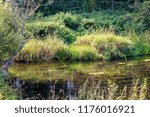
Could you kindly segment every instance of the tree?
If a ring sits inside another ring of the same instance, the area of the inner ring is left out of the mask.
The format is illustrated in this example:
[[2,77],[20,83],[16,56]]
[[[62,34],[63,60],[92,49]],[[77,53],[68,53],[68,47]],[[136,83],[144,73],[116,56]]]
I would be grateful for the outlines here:
[[[13,28],[17,37],[15,38],[20,37],[21,37],[25,40],[21,42],[20,42],[17,50],[13,53],[2,67],[3,72],[8,70],[8,66],[12,64],[15,57],[19,51],[23,48],[24,44],[30,40],[31,39],[31,35],[30,37],[26,37],[25,32],[25,27],[26,23],[30,16],[32,16],[35,12],[41,5],[45,5],[46,4],[42,4],[43,0],[5,0],[5,3],[2,3],[6,6],[3,11],[7,14],[8,13],[12,15],[12,18],[11,16],[10,21],[13,26]],[[52,4],[53,2],[53,0],[49,0],[47,4]],[[6,24],[8,23],[7,21]],[[10,45],[12,46],[11,43]],[[9,34],[9,31],[8,32]]]
[[14,21],[17,22],[17,20],[13,20],[16,18],[9,12],[6,12],[7,6],[0,4],[0,15],[1,13],[0,20],[0,44],[1,42],[0,49],[0,61],[5,60],[3,59],[7,59],[7,57],[11,55],[16,49],[18,46],[20,40],[22,40],[21,36],[18,34],[17,33],[16,26],[15,28]]

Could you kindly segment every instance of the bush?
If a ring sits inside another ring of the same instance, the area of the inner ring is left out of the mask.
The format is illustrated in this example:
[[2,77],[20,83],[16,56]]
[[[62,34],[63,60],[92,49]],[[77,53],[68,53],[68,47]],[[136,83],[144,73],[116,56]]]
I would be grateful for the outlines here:
[[94,10],[95,10],[96,6],[96,0],[83,0],[83,7],[86,12],[89,11],[90,12]]
[[56,58],[60,60],[64,60],[75,61],[94,61],[99,59],[99,57],[97,51],[93,48],[89,46],[73,46],[73,45],[69,47],[62,50],[59,50],[56,55]]
[[136,14],[137,20],[139,23],[140,24],[142,25],[142,29],[144,29],[141,31],[150,30],[150,16],[149,18],[150,12],[150,1],[144,1],[144,3],[141,3],[139,7],[138,8],[139,12],[137,12],[137,16]]
[[56,35],[66,43],[69,44],[75,41],[76,39],[75,33],[68,28],[65,27],[65,26],[58,24],[60,23],[48,22],[38,22],[34,23],[28,23],[26,27],[27,32],[32,32],[35,37],[37,37],[41,38],[45,37],[49,35]]
[[146,32],[142,34],[140,34],[140,35],[135,33],[131,33],[130,36],[131,40],[135,43],[133,50],[133,54],[131,54],[135,56],[142,55],[146,55],[150,54],[150,35],[149,31],[147,32]]
[[114,34],[108,33],[104,34],[94,34],[82,36],[78,38],[76,43],[74,44],[77,45],[92,46],[94,48],[98,51],[99,55],[99,56],[103,56],[103,58],[108,60],[121,58],[127,56],[131,56],[133,47],[133,43],[128,39],[126,37],[118,36]]
[[40,60],[48,61],[54,58],[56,53],[58,49],[62,49],[65,48],[66,45],[60,40],[59,40],[55,37],[48,37],[48,38],[42,41],[42,40],[33,39],[31,40],[27,43],[26,43],[24,47],[21,51],[16,57],[15,60],[18,61],[30,62],[33,61],[42,61]]
[[78,28],[80,28],[82,24],[82,17],[78,15],[70,13],[59,13],[55,15],[54,18],[56,20],[65,24],[65,26],[73,30],[78,30]]

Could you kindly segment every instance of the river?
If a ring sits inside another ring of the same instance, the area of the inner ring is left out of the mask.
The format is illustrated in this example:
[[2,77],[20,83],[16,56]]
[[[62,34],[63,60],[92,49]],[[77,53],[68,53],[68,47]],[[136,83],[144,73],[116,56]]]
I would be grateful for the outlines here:
[[[95,81],[107,81],[108,79],[114,81],[119,87],[121,89],[125,86],[132,86],[132,80],[135,79],[141,79],[146,78],[144,77],[150,78],[150,56],[146,56],[144,57],[138,57],[132,58],[126,62],[123,60],[114,61],[106,62],[102,61],[98,62],[70,62],[72,63],[64,62],[56,62],[34,63],[26,64],[20,63],[16,63],[12,66],[9,69],[9,73],[10,73],[12,77],[8,81],[11,86],[19,90],[21,95],[23,99],[38,99],[43,100],[50,99],[54,100],[55,99],[74,99],[80,86],[82,86],[86,80],[87,79],[91,79]],[[150,83],[148,80],[148,98],[150,98]]]

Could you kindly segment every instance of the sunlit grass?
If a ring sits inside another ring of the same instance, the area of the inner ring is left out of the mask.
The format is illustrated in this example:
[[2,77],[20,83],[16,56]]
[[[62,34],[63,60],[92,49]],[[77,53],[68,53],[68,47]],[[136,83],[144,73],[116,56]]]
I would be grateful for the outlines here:
[[103,34],[94,34],[86,35],[79,37],[75,43],[75,45],[86,45],[90,46],[94,48],[98,51],[99,55],[100,57],[101,55],[104,59],[108,60],[122,58],[127,56],[131,56],[132,52],[133,44],[131,40],[130,40],[126,37],[116,35],[112,33],[105,33]]
[[66,45],[60,40],[59,40],[55,37],[48,37],[47,39],[43,40],[32,39],[32,40],[27,43],[18,55],[17,55],[15,60],[18,61],[24,61],[28,62],[33,61],[42,61],[40,60],[48,61],[54,58],[56,53],[58,49],[62,49],[65,48]]
[[148,89],[147,78],[145,78],[141,81],[138,79],[134,81],[133,79],[133,83],[131,87],[124,86],[124,87],[121,91],[118,86],[115,82],[108,80],[108,81],[105,87],[100,80],[98,83],[93,81],[87,80],[82,87],[80,87],[79,91],[78,91],[76,99],[81,100],[143,100],[147,99],[147,94]]

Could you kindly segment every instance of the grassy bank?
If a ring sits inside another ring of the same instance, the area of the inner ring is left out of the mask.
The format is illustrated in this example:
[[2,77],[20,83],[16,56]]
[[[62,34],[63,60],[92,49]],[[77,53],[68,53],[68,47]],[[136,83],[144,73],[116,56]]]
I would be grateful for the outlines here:
[[18,91],[9,86],[7,84],[4,80],[3,78],[2,80],[2,74],[0,71],[0,100],[14,100],[19,99],[19,97],[17,92]]
[[130,13],[126,11],[115,11],[112,15],[112,12],[106,11],[94,11],[96,12],[76,14],[72,13],[56,13],[55,15],[51,15],[47,17],[43,17],[37,14],[37,16],[30,20],[26,26],[26,35],[33,35],[35,38],[28,42],[17,56],[15,61],[31,62],[56,60],[71,61],[86,61],[107,60],[111,60],[126,59],[127,57],[134,56],[145,55],[150,54],[150,34],[147,28],[147,24],[140,19],[141,16],[139,14],[139,22],[137,22],[136,15],[138,15],[134,13]]
[[101,33],[94,33],[88,34],[81,36],[77,36],[77,39],[71,44],[67,44],[64,42],[59,38],[55,36],[49,36],[42,40],[37,39],[33,39],[27,43],[21,51],[16,57],[16,61],[28,62],[47,61],[53,60],[74,61],[87,61],[108,60],[112,60],[125,59],[128,57],[132,56],[145,55],[150,54],[150,43],[149,39],[148,34],[142,35],[144,36],[139,36],[132,34],[127,37],[125,36],[117,35],[111,32],[105,32]]

